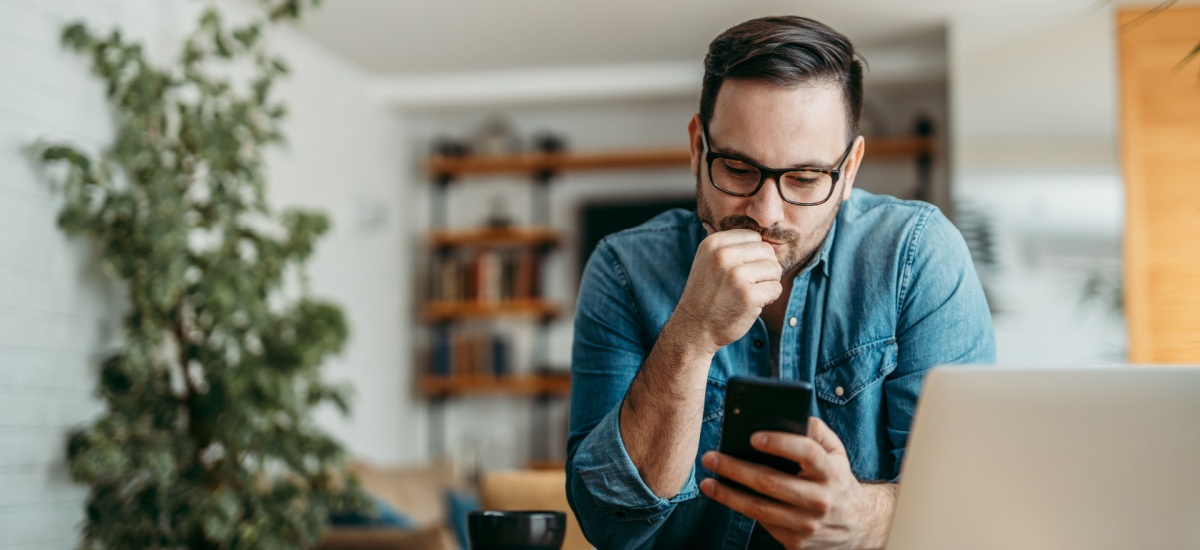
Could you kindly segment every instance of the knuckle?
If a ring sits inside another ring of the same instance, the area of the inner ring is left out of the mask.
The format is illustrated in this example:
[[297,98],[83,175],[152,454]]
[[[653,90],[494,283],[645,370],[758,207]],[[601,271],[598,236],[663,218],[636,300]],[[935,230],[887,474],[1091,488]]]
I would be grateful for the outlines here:
[[764,518],[768,510],[766,503],[760,500],[754,500],[747,505],[747,511],[749,516],[758,519]]
[[802,539],[806,539],[814,535],[817,530],[816,522],[809,520],[802,520],[795,527],[795,531]]
[[732,254],[729,248],[719,248],[712,253],[713,260],[720,266],[724,266],[729,265],[732,259],[731,256]]
[[782,486],[782,485],[779,479],[775,476],[768,473],[759,473],[756,485],[763,493],[778,495]]
[[826,516],[829,512],[832,504],[826,496],[820,495],[813,499],[812,504],[812,509],[814,513],[820,517]]

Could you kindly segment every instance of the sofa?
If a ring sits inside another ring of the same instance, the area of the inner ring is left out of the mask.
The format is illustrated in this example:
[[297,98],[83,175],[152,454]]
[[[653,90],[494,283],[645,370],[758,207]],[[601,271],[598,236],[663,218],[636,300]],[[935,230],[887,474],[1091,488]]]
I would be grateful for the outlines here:
[[[335,527],[328,530],[320,546],[323,550],[455,550],[459,548],[447,510],[447,491],[463,493],[469,489],[446,461],[431,464],[414,466],[384,467],[361,463],[352,464],[351,470],[359,479],[364,489],[408,518],[416,525],[414,529]],[[563,550],[587,550],[591,548],[584,537],[567,503],[565,492],[565,473],[561,470],[512,470],[490,472],[482,475],[478,489],[479,503],[483,509],[500,510],[558,510],[568,514],[568,528]]]

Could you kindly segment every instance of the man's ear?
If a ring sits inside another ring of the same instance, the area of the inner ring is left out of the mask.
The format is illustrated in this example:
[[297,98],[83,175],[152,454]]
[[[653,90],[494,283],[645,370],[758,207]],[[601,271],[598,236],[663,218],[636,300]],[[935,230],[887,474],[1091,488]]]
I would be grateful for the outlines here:
[[854,144],[846,162],[844,170],[843,201],[849,200],[857,173],[865,154],[865,138],[861,135],[855,138]]
[[702,126],[700,120],[699,113],[694,113],[687,126],[689,137],[689,142],[691,157],[691,169],[694,177],[699,177],[701,158],[703,154],[702,135]]

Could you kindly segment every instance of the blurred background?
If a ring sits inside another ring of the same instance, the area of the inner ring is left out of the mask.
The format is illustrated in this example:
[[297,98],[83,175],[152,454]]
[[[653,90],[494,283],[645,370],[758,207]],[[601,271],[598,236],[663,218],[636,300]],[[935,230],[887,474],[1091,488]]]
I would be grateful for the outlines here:
[[[283,127],[290,145],[268,153],[270,201],[324,209],[334,222],[310,265],[312,291],[343,305],[352,329],[349,344],[326,368],[326,376],[354,387],[351,415],[321,409],[318,420],[359,460],[378,465],[425,464],[444,456],[481,471],[561,465],[564,457],[574,299],[583,262],[600,235],[693,200],[695,182],[685,163],[686,123],[697,107],[706,44],[728,26],[762,15],[797,14],[819,19],[851,37],[869,64],[864,121],[868,155],[856,185],[867,190],[933,202],[950,215],[966,236],[993,310],[1001,366],[1081,366],[1135,362],[1195,362],[1199,336],[1184,339],[1175,355],[1156,355],[1152,343],[1131,360],[1129,334],[1164,334],[1153,326],[1126,330],[1126,275],[1150,292],[1165,279],[1124,265],[1122,244],[1171,230],[1152,225],[1170,219],[1177,230],[1200,211],[1187,197],[1198,194],[1196,133],[1168,147],[1152,130],[1155,123],[1200,128],[1200,62],[1163,74],[1173,87],[1138,104],[1146,58],[1182,60],[1200,36],[1195,7],[1171,6],[1145,26],[1182,14],[1190,39],[1124,54],[1120,17],[1132,18],[1157,4],[1086,0],[752,1],[560,2],[533,0],[329,0],[299,23],[272,32],[272,45],[295,69],[278,88],[291,113]],[[117,26],[149,45],[172,44],[206,3],[181,0],[0,0],[0,548],[59,548],[71,545],[87,488],[71,484],[62,470],[64,433],[102,409],[95,395],[97,360],[119,326],[119,293],[90,260],[88,244],[68,239],[54,224],[60,199],[35,173],[23,147],[49,135],[97,148],[111,139],[112,126],[103,88],[80,58],[59,47],[61,27],[80,18],[100,29]],[[1173,194],[1133,200],[1125,180],[1167,181],[1151,172],[1164,148],[1175,155]],[[1149,258],[1152,243],[1138,249],[1146,266],[1191,256],[1185,243]],[[1200,278],[1194,270],[1172,291],[1179,310],[1192,297]],[[551,168],[531,161],[541,151],[563,151],[575,162]],[[1126,233],[1136,207],[1147,233]],[[1178,117],[1152,110],[1170,100],[1181,105]],[[233,13],[253,8],[253,2],[218,2]],[[1136,307],[1150,320],[1155,302],[1148,297]]]

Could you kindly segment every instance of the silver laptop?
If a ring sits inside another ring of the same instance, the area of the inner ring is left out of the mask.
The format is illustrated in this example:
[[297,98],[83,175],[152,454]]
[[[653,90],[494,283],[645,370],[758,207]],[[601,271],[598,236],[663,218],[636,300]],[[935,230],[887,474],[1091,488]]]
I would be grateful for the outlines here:
[[941,368],[929,373],[916,414],[903,469],[900,493],[887,548],[893,550],[1089,549],[1200,549],[1200,368],[1178,367],[1042,370]]

